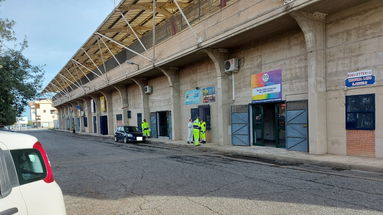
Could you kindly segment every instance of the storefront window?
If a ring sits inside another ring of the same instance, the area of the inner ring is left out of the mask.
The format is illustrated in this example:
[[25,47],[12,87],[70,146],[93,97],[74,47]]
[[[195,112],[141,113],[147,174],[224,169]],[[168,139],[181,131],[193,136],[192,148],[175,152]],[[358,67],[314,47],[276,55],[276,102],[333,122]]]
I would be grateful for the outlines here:
[[362,95],[346,96],[346,130],[375,130],[375,94],[365,94],[367,95]]

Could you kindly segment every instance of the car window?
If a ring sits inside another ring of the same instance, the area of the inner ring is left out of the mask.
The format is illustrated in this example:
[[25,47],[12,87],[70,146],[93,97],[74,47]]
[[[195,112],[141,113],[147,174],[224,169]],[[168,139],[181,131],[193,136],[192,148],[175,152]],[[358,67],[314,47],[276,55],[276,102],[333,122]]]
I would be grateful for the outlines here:
[[4,168],[5,170],[4,165],[4,159],[3,152],[0,148],[0,198],[3,196],[3,192],[6,179],[5,181],[5,178],[6,174]]
[[125,132],[137,132],[138,131],[137,127],[129,126],[130,127],[125,127]]
[[2,198],[6,196],[11,192],[12,186],[11,181],[9,177],[7,165],[5,158],[6,152],[0,149],[0,198]]
[[44,164],[43,159],[39,151],[35,149],[25,149],[21,150],[12,150],[11,152],[12,156],[16,169],[16,170],[20,185],[21,185],[25,184],[44,179],[46,176],[46,168]]

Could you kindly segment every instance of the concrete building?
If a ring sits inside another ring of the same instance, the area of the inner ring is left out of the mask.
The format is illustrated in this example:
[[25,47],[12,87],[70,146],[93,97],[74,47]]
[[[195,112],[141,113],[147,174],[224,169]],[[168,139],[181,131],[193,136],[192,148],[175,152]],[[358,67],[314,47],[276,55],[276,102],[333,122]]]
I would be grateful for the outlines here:
[[16,122],[13,126],[12,124],[12,129],[22,129],[27,128],[28,122],[28,117],[24,117],[24,116],[22,117],[16,117]]
[[153,137],[168,138],[175,140],[186,139],[188,119],[199,116],[208,121],[207,141],[222,144],[270,146],[308,152],[312,154],[332,154],[383,157],[383,119],[383,74],[383,0],[237,0],[139,1],[126,0],[121,2],[47,86],[44,92],[57,92],[52,104],[59,110],[60,129],[70,129],[74,126],[80,132],[112,134],[118,124],[139,125],[143,118],[149,120]]
[[52,106],[52,100],[50,99],[38,99],[40,100],[33,101],[28,103],[28,104],[30,108],[30,114],[32,123],[34,127],[43,128],[54,128],[58,121],[58,112],[56,108]]

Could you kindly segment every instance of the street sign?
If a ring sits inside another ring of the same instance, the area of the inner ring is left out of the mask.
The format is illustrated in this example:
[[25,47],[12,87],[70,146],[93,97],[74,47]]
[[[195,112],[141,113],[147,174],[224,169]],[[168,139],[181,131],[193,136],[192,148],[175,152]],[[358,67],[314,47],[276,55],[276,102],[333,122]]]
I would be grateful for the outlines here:
[[375,84],[375,77],[372,72],[372,70],[363,70],[355,72],[350,72],[347,74],[347,78],[345,81],[345,86],[348,87],[357,87],[370,85]]

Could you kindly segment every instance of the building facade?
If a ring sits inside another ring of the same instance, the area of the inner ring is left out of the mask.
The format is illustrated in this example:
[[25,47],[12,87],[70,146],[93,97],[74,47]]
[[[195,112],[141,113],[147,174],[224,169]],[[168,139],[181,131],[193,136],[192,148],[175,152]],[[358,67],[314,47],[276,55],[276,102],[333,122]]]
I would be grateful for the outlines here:
[[28,104],[30,108],[30,113],[32,124],[34,127],[41,128],[53,128],[58,127],[58,112],[56,108],[52,106],[52,100],[50,99],[38,99],[40,100],[33,101],[28,103]]
[[[250,145],[277,147],[317,154],[330,154],[383,157],[383,120],[383,77],[383,2],[379,0],[269,0],[235,0],[179,1],[178,5],[173,1],[157,1],[151,8],[146,1],[126,1],[119,5],[96,31],[87,42],[44,90],[58,93],[52,100],[59,113],[59,126],[62,130],[75,128],[78,132],[113,134],[117,124],[140,125],[143,118],[150,122],[152,137],[186,140],[188,119],[198,116],[208,122],[207,141],[224,145]],[[138,11],[148,11],[158,9],[154,13],[161,22],[152,30],[139,35],[133,35],[145,26],[131,26],[124,24],[124,14],[128,17],[130,23],[134,23],[133,16]],[[108,53],[108,45],[97,53],[90,45],[98,42],[123,47],[105,61],[93,59],[104,59],[100,55]],[[117,24],[127,29],[126,34],[136,39],[126,40],[120,34],[124,29]],[[151,37],[155,42],[149,48]],[[119,13],[125,10],[123,14],[118,20]]]

